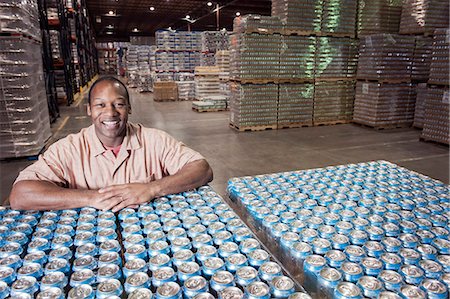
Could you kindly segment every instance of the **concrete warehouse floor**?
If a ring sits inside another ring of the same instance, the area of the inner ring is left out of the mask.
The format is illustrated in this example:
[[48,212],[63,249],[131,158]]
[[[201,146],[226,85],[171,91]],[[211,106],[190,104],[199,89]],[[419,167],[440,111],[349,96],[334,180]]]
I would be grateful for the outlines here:
[[[447,146],[419,141],[420,130],[412,128],[385,130],[375,130],[353,124],[239,133],[228,127],[229,112],[198,113],[191,110],[191,102],[176,102],[154,103],[151,93],[139,93],[134,89],[130,89],[132,108],[131,121],[164,130],[205,156],[214,170],[214,180],[211,184],[216,191],[225,197],[227,180],[233,177],[313,168],[383,159],[442,181],[449,184],[449,150]],[[90,118],[86,114],[86,103],[82,101],[69,107],[61,106],[61,117],[52,126],[53,136],[49,142],[52,142],[71,133],[78,132],[81,128],[91,124]],[[1,181],[0,198],[5,201],[10,191],[12,183],[20,171],[32,162],[26,159],[13,159],[0,162]]]

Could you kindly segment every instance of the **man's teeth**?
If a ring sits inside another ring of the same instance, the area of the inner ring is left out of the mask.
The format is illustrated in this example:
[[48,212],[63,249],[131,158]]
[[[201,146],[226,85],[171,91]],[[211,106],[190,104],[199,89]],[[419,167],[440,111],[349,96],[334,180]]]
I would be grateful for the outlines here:
[[110,126],[118,124],[118,121],[103,121],[104,124]]

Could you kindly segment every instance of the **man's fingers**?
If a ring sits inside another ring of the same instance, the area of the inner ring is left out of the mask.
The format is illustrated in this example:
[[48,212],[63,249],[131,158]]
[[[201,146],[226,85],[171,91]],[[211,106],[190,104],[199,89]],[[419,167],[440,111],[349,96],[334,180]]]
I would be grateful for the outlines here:
[[129,202],[125,200],[126,201],[122,201],[117,204],[117,205],[112,208],[112,211],[115,212],[116,212],[126,207],[130,204]]
[[119,197],[115,197],[113,198],[109,198],[109,199],[104,201],[103,210],[110,210],[114,207],[119,204],[123,201],[123,199]]
[[112,185],[114,186],[110,186],[103,188],[99,189],[98,192],[101,193],[111,192],[123,190],[124,187],[125,189],[127,185]]

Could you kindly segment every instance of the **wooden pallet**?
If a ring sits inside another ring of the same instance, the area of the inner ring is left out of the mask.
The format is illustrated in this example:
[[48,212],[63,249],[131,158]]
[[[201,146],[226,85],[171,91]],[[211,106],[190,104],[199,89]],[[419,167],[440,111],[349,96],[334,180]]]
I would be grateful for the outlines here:
[[325,126],[334,125],[343,124],[347,124],[353,122],[350,120],[337,120],[333,121],[313,121],[313,125],[316,126]]
[[411,80],[409,79],[365,79],[357,78],[356,77],[357,81],[371,83],[379,83],[394,84],[407,83],[411,83]]
[[251,126],[247,126],[239,127],[231,123],[230,122],[230,127],[240,132],[251,131],[258,131],[271,130],[275,130],[277,129],[277,125],[265,125]]
[[279,84],[288,84],[292,83],[293,84],[310,83],[314,83],[314,79],[300,78],[281,78],[277,80],[278,85]]
[[200,113],[207,112],[218,112],[227,111],[230,109],[226,108],[204,108],[198,107],[200,108],[194,107],[192,107],[192,111],[193,110]]
[[356,121],[352,121],[352,123],[358,125],[362,127],[365,127],[377,130],[386,130],[395,129],[408,128],[412,127],[412,124],[405,123],[401,124],[389,125],[378,125],[376,126],[365,123],[358,122]]
[[178,98],[176,99],[154,99],[155,102],[175,102],[180,101]]
[[278,129],[298,128],[305,127],[311,127],[313,126],[312,122],[306,123],[298,122],[300,123],[278,123],[277,126]]
[[355,38],[356,36],[354,32],[353,33],[347,32],[349,33],[344,33],[326,32],[319,32],[318,31],[317,36],[322,37],[338,37],[345,38],[343,37],[351,38]]
[[279,80],[278,82],[279,79],[230,79],[230,81],[239,83],[244,84],[278,84]]
[[287,35],[302,36],[315,36],[319,34],[319,32],[315,31],[304,30],[296,29],[284,29],[283,31],[283,35]]
[[432,140],[428,138],[424,137],[420,137],[419,140],[423,142],[432,143],[440,145],[446,146],[448,147],[449,145],[450,144],[443,140],[438,141],[436,140]]
[[433,87],[449,87],[448,81],[447,84],[444,82],[436,82],[428,81],[427,84],[428,82],[428,86]]
[[315,82],[327,82],[344,81],[355,81],[355,78],[353,77],[330,77],[324,78],[320,77],[316,77],[315,80]]
[[242,31],[237,33],[252,34],[252,33],[268,35],[277,34],[284,34],[284,30],[282,28],[278,29],[273,29],[255,28],[246,28]]

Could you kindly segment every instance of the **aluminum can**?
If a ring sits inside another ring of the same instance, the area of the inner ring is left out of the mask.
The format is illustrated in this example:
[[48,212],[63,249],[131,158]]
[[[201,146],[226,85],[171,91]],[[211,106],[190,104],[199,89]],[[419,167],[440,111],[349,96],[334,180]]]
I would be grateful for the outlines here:
[[313,240],[319,236],[319,234],[316,230],[309,228],[304,228],[300,234],[300,236],[302,241],[308,243],[312,242],[312,240]]
[[352,262],[360,262],[365,256],[366,258],[366,254],[363,248],[359,246],[355,245],[349,245],[344,249],[344,253],[347,255],[347,259]]
[[137,272],[139,273],[135,273],[130,276],[126,278],[124,286],[126,294],[127,293],[128,294],[136,290],[137,289],[142,289],[140,288],[146,289],[150,288],[150,279],[148,275],[146,273],[142,272]]
[[16,274],[14,269],[9,267],[3,266],[1,266],[0,269],[0,281],[4,282],[9,285],[16,279]]
[[422,244],[417,247],[417,251],[421,254],[422,258],[423,259],[434,260],[437,258],[437,254],[438,254],[437,250],[434,246],[426,244]]
[[92,299],[95,297],[95,293],[93,289],[90,285],[85,284],[74,287],[70,290],[68,294],[68,299]]
[[448,272],[446,273],[444,273],[441,278],[442,281],[445,285],[446,283],[447,289],[449,289],[450,291],[450,273]]
[[44,290],[40,289],[42,290],[37,294],[36,299],[64,299],[65,297],[62,289],[55,287],[51,287]]
[[[71,236],[67,235],[59,235],[54,237],[51,243],[51,249],[59,249],[57,248],[65,247],[69,248],[73,245],[73,241]],[[77,246],[80,246],[88,243],[84,243],[80,245]]]
[[312,240],[312,248],[314,253],[323,255],[324,254],[329,250],[331,249],[331,243],[329,240],[321,238],[316,238]]
[[192,298],[201,293],[208,292],[209,289],[207,280],[203,277],[199,276],[193,276],[184,281],[183,287],[183,291],[185,298]]
[[370,276],[361,276],[363,277],[359,278],[356,284],[361,289],[364,296],[368,298],[378,298],[378,297],[383,290],[383,284],[377,278]]
[[207,234],[201,234],[193,238],[192,242],[192,246],[198,250],[200,248],[207,245],[213,245],[213,240],[211,236]]
[[362,299],[363,297],[361,289],[355,284],[350,282],[340,282],[337,286],[334,292],[334,298],[339,299]]
[[311,245],[305,242],[295,242],[291,248],[290,250],[291,254],[297,259],[300,260],[304,260],[307,256],[311,255],[313,251]]
[[421,258],[421,256],[419,252],[413,249],[407,248],[403,248],[399,250],[399,255],[402,259],[404,264],[411,265],[417,265]]
[[149,245],[157,241],[167,241],[166,235],[163,231],[159,230],[155,230],[157,231],[152,231],[147,234],[147,238],[146,241]]
[[195,262],[184,262],[177,267],[178,269],[178,278],[180,282],[184,282],[185,281],[189,278],[194,276],[201,275],[201,270],[199,265]]
[[450,254],[450,242],[448,239],[440,238],[435,238],[434,240],[433,238],[431,245],[435,247],[439,253],[440,254]]
[[383,263],[378,259],[370,257],[367,257],[362,259],[361,264],[362,267],[365,274],[365,275],[374,276],[378,276],[379,274],[383,269]]
[[162,226],[159,222],[155,221],[151,222],[150,222],[144,225],[143,232],[145,235],[149,235],[151,232],[158,231],[162,231]]
[[75,259],[72,265],[72,269],[73,271],[77,271],[83,269],[88,269],[92,270],[96,268],[97,266],[97,261],[94,257],[86,255],[87,256],[81,256]]
[[117,234],[114,228],[106,228],[98,231],[96,238],[96,240],[99,244],[100,243],[104,242],[108,240],[113,240],[117,239]]
[[170,248],[171,252],[174,253],[180,250],[188,250],[192,249],[192,244],[188,237],[180,237],[172,240]]
[[43,276],[40,282],[40,289],[42,290],[46,290],[46,289],[55,287],[57,288],[64,289],[68,282],[67,278],[63,272],[57,272],[59,271],[55,272],[52,272]]
[[70,260],[72,257],[72,251],[67,247],[59,247],[61,248],[54,249],[49,252],[48,256],[48,260],[51,261],[55,259],[61,258],[63,259]]
[[148,266],[146,262],[144,260],[140,259],[134,259],[126,262],[122,269],[124,277],[126,278],[131,275],[138,272],[147,272],[148,270]]
[[[29,242],[27,235],[21,232],[12,232],[3,239],[7,242],[14,242],[24,246],[25,244]],[[33,240],[35,239],[34,237]]]
[[381,242],[384,246],[386,251],[389,252],[395,253],[399,251],[401,249],[402,243],[401,241],[396,238],[390,237],[385,237]]
[[230,272],[221,270],[216,272],[212,275],[210,282],[211,288],[212,289],[218,293],[224,289],[231,286],[235,286],[234,277]]
[[88,231],[84,231],[77,233],[75,236],[73,244],[76,246],[80,246],[87,243],[95,243],[96,239],[95,235],[92,232]]
[[153,298],[153,294],[150,289],[144,288],[137,288],[128,295],[127,299],[151,299]]
[[167,242],[163,241],[157,241],[149,245],[148,252],[148,256],[152,257],[153,256],[160,254],[169,254],[170,252],[170,248]]
[[[292,279],[286,276],[278,276],[273,278],[270,284],[271,293],[274,298],[284,298],[288,297],[295,292],[295,285]],[[250,288],[251,284],[249,287]]]
[[282,275],[282,271],[281,267],[277,263],[269,261],[261,265],[258,271],[259,276],[262,280],[268,282],[269,284],[272,280],[274,278]]
[[180,287],[177,283],[173,282],[167,282],[157,288],[155,296],[156,294],[156,299],[181,299],[182,297],[182,292]]
[[235,241],[240,243],[241,242],[246,239],[251,238],[253,238],[253,234],[249,228],[245,227],[241,227],[235,230],[233,236]]
[[96,298],[101,299],[112,298],[110,297],[114,296],[120,297],[121,296],[123,292],[123,288],[119,280],[115,279],[110,279],[99,283],[97,287],[96,294]]
[[403,285],[400,289],[400,293],[402,298],[409,299],[425,299],[426,297],[426,293],[417,286],[413,285]]
[[93,284],[96,280],[95,274],[94,274],[92,270],[88,269],[84,269],[73,272],[70,278],[70,286],[72,287],[76,287],[83,284],[87,284],[89,285]]
[[434,234],[435,234],[437,238],[446,239],[447,239],[450,234],[449,230],[443,227],[434,226],[429,230]]
[[398,273],[392,270],[385,270],[381,271],[378,277],[378,278],[384,285],[387,290],[395,292],[398,292],[400,288],[403,283],[403,279],[401,275]]
[[121,249],[121,247],[118,241],[116,240],[109,240],[102,242],[99,247],[99,254],[103,254],[109,252],[116,252],[118,253]]
[[10,290],[8,286],[8,284],[3,281],[0,281],[0,298],[3,299],[7,298],[7,297],[9,294]]
[[155,287],[159,287],[164,284],[168,282],[173,282],[177,280],[177,277],[175,272],[173,268],[167,267],[161,267],[153,272],[152,279],[152,285]]
[[240,228],[244,226],[243,222],[239,219],[233,219],[226,224],[226,229],[231,232],[233,233],[239,228]]
[[220,257],[225,258],[233,254],[239,253],[239,245],[233,242],[227,242],[223,243],[219,246],[218,253]]
[[54,232],[54,236],[67,235],[73,237],[75,234],[75,230],[73,226],[69,225],[63,225],[58,223]]
[[122,273],[119,266],[115,264],[109,264],[99,267],[99,268],[97,272],[97,282],[101,282],[110,279],[118,279],[118,280],[122,278]]
[[205,292],[197,294],[192,298],[197,299],[213,299],[215,298],[212,294]]
[[187,231],[187,235],[192,239],[201,234],[205,234],[207,232],[207,228],[203,225],[199,224],[193,226]]
[[381,260],[384,264],[384,268],[388,270],[399,270],[400,267],[402,263],[402,261],[401,257],[396,254],[392,253],[383,253],[380,258],[381,258]]
[[34,298],[34,294],[38,291],[39,287],[38,283],[35,277],[29,276],[23,276],[14,281],[11,286],[10,295],[11,297],[18,296],[19,296],[24,293],[29,295]]
[[197,249],[196,258],[201,264],[207,259],[213,257],[218,257],[218,253],[216,248],[213,246],[209,245],[205,245]]
[[108,264],[114,264],[120,267],[122,265],[122,261],[120,256],[118,253],[114,252],[108,252],[99,256],[98,261],[98,267],[101,267]]
[[135,234],[142,234],[142,229],[140,225],[135,224],[123,228],[122,233],[122,237],[126,239],[129,236]]
[[218,271],[223,270],[225,270],[225,264],[222,259],[221,259],[217,257],[211,257],[204,260],[203,263],[202,271],[204,276],[208,278],[209,278],[213,275]]
[[363,269],[359,264],[351,262],[344,262],[340,268],[342,272],[343,276],[345,280],[351,282],[356,283],[360,277],[361,278],[364,274],[363,273]]
[[408,248],[416,248],[420,241],[418,237],[412,234],[408,233],[404,233],[400,234],[399,238],[402,242],[403,243],[403,247]]
[[445,284],[438,280],[432,279],[424,279],[420,285],[420,287],[427,295],[429,299],[441,299],[448,298],[449,294],[448,289]]
[[318,230],[320,237],[326,239],[331,239],[334,234],[336,233],[336,229],[333,226],[329,225],[323,225],[319,227]]
[[[154,256],[149,259],[149,269],[152,271],[154,271],[162,267],[171,267],[172,265],[172,261],[170,257],[168,255],[164,254],[160,254]],[[178,254],[184,251],[180,251],[176,253]],[[180,264],[174,264],[177,266]]]
[[82,256],[88,255],[93,257],[98,255],[98,248],[95,244],[91,243],[86,243],[76,248],[75,254],[75,258],[78,258]]
[[41,228],[43,229],[38,229],[33,233],[32,238],[44,238],[48,240],[51,240],[53,237],[53,231],[52,231],[49,229]]
[[289,299],[311,299],[313,298],[309,295],[305,293],[299,292],[295,292],[295,293],[290,295],[288,298]]
[[[179,238],[183,238],[187,237],[187,233],[186,230],[180,227],[172,229],[167,233],[167,238],[171,243],[174,239]],[[206,232],[206,228],[202,225],[192,226],[191,230],[195,228],[202,227]]]
[[13,255],[21,255],[23,251],[22,247],[19,243],[13,242],[9,242],[0,247],[0,258],[4,258]]
[[318,292],[318,296],[322,298],[332,298],[332,294],[334,290],[342,279],[342,275],[340,271],[336,269],[327,267],[324,267],[319,273],[317,278],[317,282],[319,291]]
[[12,255],[1,259],[0,260],[0,266],[8,267],[12,268],[15,271],[22,265],[22,261],[19,255]]
[[243,267],[248,265],[247,257],[245,255],[238,253],[230,255],[226,259],[226,269],[232,273],[236,272],[239,268]]
[[239,268],[236,272],[236,282],[243,288],[244,288],[253,282],[259,280],[258,276],[258,272],[255,268],[247,266],[246,266]]
[[19,278],[25,276],[31,276],[37,278],[35,279],[40,279],[43,275],[43,270],[42,266],[38,263],[28,263],[30,264],[25,264],[20,268],[17,271],[17,277]]
[[252,299],[269,299],[270,297],[270,288],[268,285],[261,281],[256,281],[247,286],[245,290],[245,298]]
[[366,241],[363,247],[368,256],[378,258],[384,253],[384,247],[380,242],[374,241]]
[[424,274],[425,274],[423,270],[420,268],[414,265],[402,265],[400,268],[400,273],[403,277],[406,283],[414,285],[419,285],[421,281],[425,278]]
[[37,252],[29,253],[23,257],[23,264],[33,263],[37,263],[41,265],[42,267],[47,261],[47,256],[45,252],[41,251],[35,251]]
[[248,254],[247,256],[248,256],[249,265],[254,267],[257,268],[258,268],[263,264],[269,261],[270,259],[270,257],[268,253],[264,250],[260,249],[256,249]]
[[346,235],[342,234],[336,234],[332,236],[331,240],[333,249],[341,250],[345,250],[345,249],[349,244],[350,246],[350,240]]
[[443,267],[437,262],[432,260],[428,260],[422,259],[419,263],[419,267],[423,269],[425,273],[425,277],[431,279],[439,279],[440,277],[443,273]]
[[438,255],[436,261],[443,267],[443,271],[447,273],[450,273],[450,255]]
[[[242,253],[247,254],[257,249],[260,249],[261,245],[260,245],[259,241],[253,238],[249,238],[242,241],[241,242],[239,246],[239,249]],[[289,236],[293,233],[287,233],[282,237]],[[284,239],[285,238],[282,238],[282,243]],[[220,253],[220,247],[219,249],[219,255]]]
[[340,268],[342,264],[346,261],[347,257],[346,256],[342,251],[338,250],[329,250],[325,255],[326,260],[328,265],[331,267],[336,268]]

